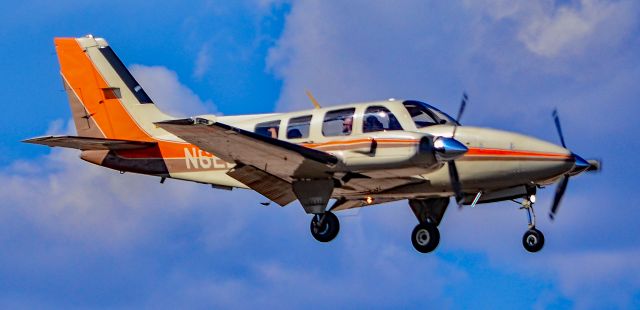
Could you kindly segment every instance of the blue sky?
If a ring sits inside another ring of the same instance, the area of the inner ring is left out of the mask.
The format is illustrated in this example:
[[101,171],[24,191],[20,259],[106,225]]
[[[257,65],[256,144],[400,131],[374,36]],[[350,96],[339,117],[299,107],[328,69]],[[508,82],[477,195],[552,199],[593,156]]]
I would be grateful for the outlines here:
[[[640,7],[636,1],[603,1],[599,0],[539,1],[304,1],[249,0],[243,1],[167,1],[156,3],[129,1],[61,2],[31,1],[0,4],[0,63],[5,112],[0,115],[0,271],[0,308],[171,308],[250,308],[254,306],[392,308],[640,308],[640,213],[634,197],[639,169],[632,159],[640,149],[637,141],[640,88]],[[106,38],[160,107],[177,114],[189,115],[208,112],[231,114],[284,111],[311,107],[303,92],[309,88],[323,105],[394,97],[424,100],[454,113],[464,89],[472,97],[462,123],[511,130],[558,142],[550,112],[558,107],[569,147],[583,157],[604,159],[604,172],[572,179],[556,222],[546,219],[553,188],[540,192],[536,211],[547,240],[543,251],[532,256],[521,248],[521,237],[526,228],[526,215],[512,203],[497,203],[464,210],[449,209],[441,226],[442,241],[436,253],[421,256],[411,248],[409,236],[416,221],[404,202],[341,214],[341,235],[330,244],[319,244],[308,233],[308,218],[297,203],[285,208],[260,206],[261,196],[246,190],[216,191],[202,185],[169,180],[161,186],[156,178],[114,172],[82,162],[74,150],[53,150],[17,142],[44,133],[70,133],[68,104],[60,83],[52,39],[56,36],[79,36],[89,33]]]

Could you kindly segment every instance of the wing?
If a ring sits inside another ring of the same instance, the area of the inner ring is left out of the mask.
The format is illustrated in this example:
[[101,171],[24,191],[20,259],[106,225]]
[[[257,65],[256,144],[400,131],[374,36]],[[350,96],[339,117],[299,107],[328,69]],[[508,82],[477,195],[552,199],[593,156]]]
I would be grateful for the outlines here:
[[345,199],[339,200],[331,207],[331,211],[339,211],[356,208],[365,207],[381,204],[394,201],[401,200],[401,199],[386,198],[376,199],[371,202],[372,203],[367,203],[365,197],[361,199]]
[[233,162],[240,165],[252,166],[257,169],[288,181],[294,178],[326,178],[331,176],[331,167],[338,163],[338,159],[330,154],[284,141],[267,137],[248,131],[220,123],[210,123],[206,120],[181,119],[155,123],[160,127],[188,142],[228,162]]
[[39,137],[25,140],[21,142],[44,145],[52,147],[61,147],[78,149],[83,150],[126,150],[146,148],[156,146],[155,142],[132,141],[128,140],[107,139],[75,136],[47,136],[43,137]]

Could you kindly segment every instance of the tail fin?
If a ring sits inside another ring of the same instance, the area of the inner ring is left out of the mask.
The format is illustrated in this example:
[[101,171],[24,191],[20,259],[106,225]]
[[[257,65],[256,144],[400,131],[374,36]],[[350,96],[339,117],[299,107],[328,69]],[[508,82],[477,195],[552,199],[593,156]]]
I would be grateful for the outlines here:
[[61,73],[65,90],[68,95],[73,118],[79,136],[140,141],[151,141],[158,130],[153,123],[171,118],[159,110],[104,39],[98,38],[89,35],[81,38],[54,38],[55,45],[61,69]]

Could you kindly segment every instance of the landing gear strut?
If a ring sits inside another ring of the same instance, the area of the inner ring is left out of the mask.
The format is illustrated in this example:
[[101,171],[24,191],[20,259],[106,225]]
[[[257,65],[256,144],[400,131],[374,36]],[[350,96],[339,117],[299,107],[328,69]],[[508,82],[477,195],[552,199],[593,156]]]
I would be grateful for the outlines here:
[[338,219],[336,215],[328,211],[321,214],[315,214],[311,222],[310,229],[312,234],[315,239],[321,242],[327,242],[331,241],[338,235],[340,227]]
[[526,250],[533,253],[539,251],[543,248],[544,244],[544,236],[542,232],[535,228],[535,213],[533,207],[535,200],[535,196],[531,195],[523,200],[521,209],[525,209],[527,211],[528,219],[528,229],[523,236],[522,242],[525,249]]

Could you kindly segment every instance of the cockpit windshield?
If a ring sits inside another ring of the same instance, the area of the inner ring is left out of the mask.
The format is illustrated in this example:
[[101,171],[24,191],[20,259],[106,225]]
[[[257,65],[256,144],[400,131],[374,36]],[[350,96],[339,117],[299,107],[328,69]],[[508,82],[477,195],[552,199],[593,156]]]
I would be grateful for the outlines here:
[[421,128],[429,126],[441,124],[456,125],[457,123],[454,119],[445,113],[425,103],[418,101],[404,101],[404,105],[407,110],[411,116],[417,128]]

